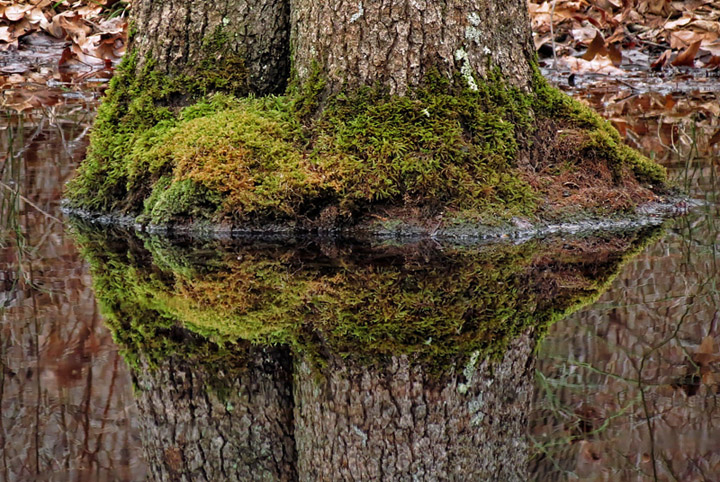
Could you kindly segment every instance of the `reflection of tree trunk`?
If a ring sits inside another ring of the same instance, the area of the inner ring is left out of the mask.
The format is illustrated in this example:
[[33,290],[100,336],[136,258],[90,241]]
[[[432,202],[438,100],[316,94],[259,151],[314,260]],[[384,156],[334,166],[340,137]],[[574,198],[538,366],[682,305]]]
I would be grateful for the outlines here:
[[387,367],[368,367],[334,358],[323,371],[323,377],[318,377],[307,360],[297,362],[295,385],[296,441],[299,479],[307,481],[374,480],[518,480],[527,478],[528,449],[526,439],[527,418],[532,398],[534,365],[532,337],[526,334],[513,341],[501,362],[481,362],[434,375],[420,366],[411,366],[406,357],[395,357]]
[[137,400],[141,415],[141,430],[151,479],[160,481],[173,480],[201,481],[236,480],[240,481],[263,480],[295,480],[295,452],[293,438],[291,372],[290,357],[286,349],[273,349],[251,348],[248,353],[247,368],[238,374],[226,375],[220,381],[221,391],[208,386],[215,381],[201,365],[176,358],[169,360],[156,369],[144,368],[135,372],[138,389]]

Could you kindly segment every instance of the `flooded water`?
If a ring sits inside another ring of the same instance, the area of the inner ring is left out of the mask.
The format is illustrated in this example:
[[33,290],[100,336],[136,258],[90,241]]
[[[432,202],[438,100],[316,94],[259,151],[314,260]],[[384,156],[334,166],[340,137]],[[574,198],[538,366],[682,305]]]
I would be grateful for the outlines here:
[[83,155],[98,94],[61,85],[32,98],[54,100],[26,102],[35,85],[17,88],[22,100],[5,103],[0,120],[2,150],[0,294],[0,480],[411,480],[718,480],[720,476],[720,414],[718,386],[720,296],[717,285],[719,129],[717,91],[665,85],[655,93],[620,86],[610,89],[586,84],[573,94],[587,99],[607,115],[631,143],[662,162],[703,206],[659,229],[573,239],[559,238],[485,246],[358,244],[308,239],[216,241],[168,240],[79,225],[68,226],[59,211],[62,188]]

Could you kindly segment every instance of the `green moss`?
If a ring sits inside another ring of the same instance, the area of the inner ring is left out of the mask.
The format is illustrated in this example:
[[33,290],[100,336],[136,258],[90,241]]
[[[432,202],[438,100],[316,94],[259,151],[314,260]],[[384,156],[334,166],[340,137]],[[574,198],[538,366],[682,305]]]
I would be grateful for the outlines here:
[[148,206],[148,212],[151,222],[160,223],[165,220],[180,219],[209,219],[218,208],[222,200],[218,194],[191,179],[184,179],[177,182],[167,182],[166,188],[164,182],[156,183],[153,192],[148,200],[154,200],[153,206]]
[[[366,88],[322,98],[325,84],[319,73],[302,85],[292,85],[287,96],[255,98],[216,95],[202,96],[202,92],[242,91],[242,75],[227,84],[223,72],[243,69],[240,60],[200,66],[205,84],[195,85],[188,79],[159,77],[148,60],[145,72],[135,78],[135,60],[131,54],[124,62],[100,110],[88,157],[67,192],[75,206],[97,211],[125,211],[160,224],[199,219],[245,223],[290,222],[298,226],[345,225],[377,214],[389,206],[412,210],[428,218],[445,211],[445,219],[495,221],[519,215],[532,217],[543,211],[545,192],[531,181],[532,175],[517,161],[538,143],[553,143],[560,127],[578,132],[580,141],[557,162],[576,164],[583,156],[607,164],[618,181],[631,172],[641,182],[663,185],[665,170],[622,143],[618,133],[593,111],[549,86],[536,70],[532,93],[509,87],[496,69],[485,80],[476,80],[476,90],[458,87],[463,82],[429,74],[424,85],[403,97],[387,95],[381,88]],[[168,108],[182,91],[194,92],[199,100],[185,109]],[[221,30],[205,43],[209,51],[220,48],[224,41]],[[547,122],[552,121],[552,131],[543,131]],[[332,219],[322,218],[333,207]]]
[[205,39],[204,47],[206,60],[181,75],[165,74],[156,71],[152,58],[145,59],[143,67],[139,72],[137,55],[134,51],[127,54],[118,67],[97,114],[86,158],[79,168],[77,176],[67,185],[68,198],[75,207],[103,212],[136,210],[150,194],[154,183],[167,172],[147,171],[148,163],[144,151],[151,146],[165,141],[167,132],[180,121],[190,116],[226,107],[230,98],[221,95],[213,102],[191,107],[185,116],[181,115],[183,105],[191,105],[212,92],[224,92],[242,96],[247,94],[246,74],[241,55],[226,52],[222,47],[226,40],[221,28]]
[[534,104],[534,110],[538,115],[561,122],[565,121],[568,128],[583,129],[587,140],[582,144],[579,154],[593,157],[601,161],[607,162],[611,170],[618,179],[622,177],[624,168],[628,168],[637,178],[641,182],[662,186],[667,182],[667,172],[663,167],[623,143],[621,136],[613,126],[593,110],[549,85],[536,66],[533,66],[533,87],[536,94]]
[[355,246],[328,258],[314,245],[281,246],[252,244],[227,248],[208,242],[193,247],[175,246],[152,236],[143,242],[132,236],[124,245],[117,234],[87,230],[79,233],[83,253],[90,261],[96,293],[118,341],[132,351],[150,352],[156,358],[184,350],[166,335],[179,327],[220,345],[242,341],[263,345],[284,344],[314,356],[339,356],[374,361],[403,353],[432,364],[443,364],[477,351],[489,356],[501,355],[510,340],[531,328],[539,335],[554,321],[596,298],[609,284],[624,262],[646,244],[658,230],[644,231],[616,239],[597,238],[556,243],[535,242],[518,245],[430,250],[413,247]]

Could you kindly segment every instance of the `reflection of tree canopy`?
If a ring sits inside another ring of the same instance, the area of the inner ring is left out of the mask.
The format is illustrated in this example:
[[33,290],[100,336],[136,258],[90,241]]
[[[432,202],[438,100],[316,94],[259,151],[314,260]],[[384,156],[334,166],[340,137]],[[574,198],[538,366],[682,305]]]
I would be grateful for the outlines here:
[[141,351],[153,358],[171,352],[193,350],[205,360],[225,357],[231,352],[214,343],[243,340],[252,344],[288,344],[301,351],[372,359],[384,355],[411,354],[421,359],[439,361],[480,350],[487,354],[500,354],[510,340],[529,329],[541,332],[554,321],[598,296],[614,277],[623,261],[643,247],[657,228],[613,237],[529,242],[519,245],[454,246],[442,247],[421,243],[404,246],[302,242],[226,242],[172,243],[149,236],[140,241],[135,235],[101,232],[79,227],[76,233],[92,268],[96,292],[118,341],[132,352]]

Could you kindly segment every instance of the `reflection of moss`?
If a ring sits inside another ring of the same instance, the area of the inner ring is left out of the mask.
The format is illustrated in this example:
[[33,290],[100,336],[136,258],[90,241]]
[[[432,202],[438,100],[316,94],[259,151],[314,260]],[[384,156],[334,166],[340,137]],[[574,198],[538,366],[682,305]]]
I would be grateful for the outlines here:
[[[391,206],[413,211],[411,216],[426,219],[444,211],[444,221],[463,220],[491,222],[517,215],[533,216],[542,212],[542,201],[549,194],[531,182],[532,175],[518,158],[545,143],[546,155],[576,165],[582,157],[596,158],[619,177],[662,185],[665,171],[623,144],[617,132],[597,114],[547,85],[538,72],[534,80],[534,92],[528,93],[509,87],[497,71],[477,83],[477,92],[459,86],[465,84],[431,74],[424,85],[405,97],[389,96],[377,88],[365,88],[320,99],[322,78],[314,78],[306,85],[292,87],[285,96],[237,99],[222,95],[206,97],[186,109],[172,111],[165,106],[176,91],[148,72],[150,90],[142,92],[128,88],[127,72],[135,72],[131,55],[101,108],[88,157],[68,192],[75,205],[93,210],[118,210],[145,215],[142,220],[160,224],[201,219],[242,223],[290,222],[309,228],[332,228],[354,223]],[[552,147],[558,132],[568,128],[579,132],[577,144]],[[216,83],[190,91],[237,91]],[[175,210],[168,199],[181,196],[183,207]],[[599,208],[588,199],[588,211]],[[543,131],[548,119],[554,124]],[[203,196],[188,195],[202,190]]]
[[543,242],[475,248],[389,247],[353,246],[327,257],[314,244],[281,248],[276,245],[221,246],[174,246],[149,237],[143,247],[136,238],[128,245],[108,248],[105,235],[91,232],[81,234],[80,242],[92,268],[97,294],[119,341],[131,350],[151,351],[158,354],[186,349],[168,339],[173,327],[181,327],[210,340],[233,343],[240,339],[256,344],[287,344],[314,354],[329,353],[372,360],[389,355],[409,354],[424,360],[446,360],[478,350],[486,354],[500,354],[511,339],[529,328],[541,333],[550,323],[598,296],[616,274],[624,259],[645,245],[651,232],[637,233],[613,240],[595,238],[554,244]]

